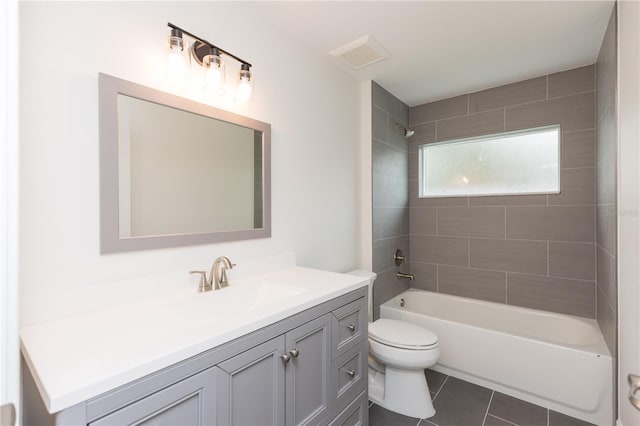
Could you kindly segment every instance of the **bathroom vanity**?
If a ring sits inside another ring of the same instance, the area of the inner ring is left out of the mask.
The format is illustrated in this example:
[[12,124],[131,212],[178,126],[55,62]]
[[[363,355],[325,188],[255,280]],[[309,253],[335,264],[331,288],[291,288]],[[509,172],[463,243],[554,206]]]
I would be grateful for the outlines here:
[[21,335],[24,364],[24,425],[117,425],[140,424],[169,425],[320,425],[367,424],[367,282],[359,277],[296,267],[257,276],[224,289],[203,294],[185,293],[22,327]]

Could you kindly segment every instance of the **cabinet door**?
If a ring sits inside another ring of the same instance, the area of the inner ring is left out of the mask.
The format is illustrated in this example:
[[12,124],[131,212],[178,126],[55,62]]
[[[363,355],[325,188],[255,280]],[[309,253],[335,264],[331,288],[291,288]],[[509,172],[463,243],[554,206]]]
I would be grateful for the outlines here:
[[331,314],[327,314],[294,329],[286,334],[286,348],[290,355],[292,350],[297,351],[297,355],[292,357],[286,368],[286,426],[296,425],[316,424],[330,411],[329,402],[330,384],[331,376],[330,372],[331,364]]
[[246,351],[220,364],[220,369],[218,383],[218,421],[219,425],[256,426],[279,425],[284,424],[285,390],[285,364],[281,357],[284,353],[285,340],[284,336],[280,336]]
[[217,369],[214,367],[183,380],[91,423],[90,426],[122,425],[171,426],[179,425],[186,426],[216,425],[216,400],[215,396],[216,386],[216,375]]

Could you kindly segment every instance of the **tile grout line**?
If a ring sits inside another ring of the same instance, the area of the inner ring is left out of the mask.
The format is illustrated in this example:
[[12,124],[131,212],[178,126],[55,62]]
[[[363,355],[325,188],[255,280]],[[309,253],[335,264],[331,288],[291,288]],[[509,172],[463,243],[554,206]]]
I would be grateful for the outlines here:
[[[476,111],[473,113],[454,115],[441,118],[435,120],[423,121],[409,124],[414,126],[428,124],[437,121],[458,118],[481,113],[491,111],[495,111],[504,108],[509,108],[557,99],[593,92],[595,93],[597,89],[595,83],[593,88],[578,91],[556,96],[548,97],[548,75],[545,76],[536,77],[534,78],[546,77],[547,79],[545,98],[512,104],[499,107]],[[429,102],[411,107],[409,108],[414,108],[432,103],[433,103],[450,99],[451,98],[446,98],[437,101]],[[386,112],[386,110],[375,104],[372,105]],[[468,95],[469,96],[480,91],[465,94],[460,96]],[[569,132],[585,130],[588,129],[578,129],[576,130],[570,130]],[[494,88],[498,88],[502,86],[497,86]],[[389,113],[392,117],[396,117]],[[484,90],[491,90],[492,88]],[[607,107],[612,103],[610,102]]]
[[547,407],[547,426],[549,426],[550,420],[550,411]]
[[503,108],[503,131],[506,131],[507,128],[506,123],[506,111],[507,107]]
[[432,401],[435,401],[438,396],[440,392],[441,391],[448,380],[449,377],[451,377],[447,375],[447,376],[436,393]]
[[[512,241],[535,242],[540,243],[550,241],[548,242],[571,244],[580,244],[584,245],[591,244],[595,244],[612,257],[616,257],[614,255],[608,252],[600,245],[592,241],[581,241],[559,240],[542,240],[538,239],[516,238],[508,238],[505,240]],[[504,238],[492,237],[473,236],[449,235],[442,235],[418,233],[413,233],[410,235],[429,237],[451,238],[460,239],[467,238],[479,240],[495,240],[504,241]],[[410,234],[402,234],[397,236],[391,237],[380,238],[373,241],[379,241],[387,239],[391,239],[408,235]]]
[[[442,383],[438,388],[438,389],[435,393],[436,395],[434,395],[434,398],[435,400],[435,396],[439,393],[442,388],[447,380],[449,376],[447,375],[446,375],[445,379]],[[442,372],[441,374],[443,374]]]
[[[551,101],[559,99],[566,98],[578,95],[582,95],[586,94],[590,92],[595,92],[594,88],[564,95],[551,97],[552,98],[541,99],[520,103],[509,105],[483,110],[473,112],[473,113],[457,115],[452,116],[424,122],[415,124],[414,125],[418,125],[427,124],[432,122],[452,120],[457,119],[469,117],[489,112],[493,112],[498,111],[501,109],[505,109],[514,108],[522,106],[527,105],[538,103]],[[573,132],[577,131],[590,130],[594,127],[588,127],[590,128],[568,130],[568,132]]]
[[[549,74],[547,74],[546,77],[545,81],[546,83],[546,100],[550,99],[549,98]],[[594,91],[595,93],[595,88]]]
[[505,217],[504,224],[504,239],[507,240],[507,208],[508,207],[504,206],[504,219]]
[[509,305],[508,298],[508,281],[509,274],[508,272],[504,272],[505,274],[505,304]]
[[491,396],[486,409],[484,417],[482,422],[482,426],[484,426],[489,410],[493,397],[495,393],[495,390],[492,390]]
[[515,426],[519,426],[519,425],[510,421],[500,417],[493,414],[489,414],[487,415],[493,417],[510,424]]
[[[428,261],[412,260],[411,264],[412,263],[427,265],[441,266],[449,268],[457,269],[461,269],[477,271],[497,272],[502,273],[510,273],[514,274],[531,276],[536,277],[546,277],[546,275],[536,273],[505,270],[494,269],[483,267],[469,267],[458,265],[444,264],[440,263],[440,264]],[[596,281],[592,279],[578,278],[574,278],[557,275],[549,275],[549,277],[554,278],[576,281],[587,282],[591,283]],[[388,268],[393,269],[394,267]]]
[[550,241],[547,241],[547,276],[550,276]]

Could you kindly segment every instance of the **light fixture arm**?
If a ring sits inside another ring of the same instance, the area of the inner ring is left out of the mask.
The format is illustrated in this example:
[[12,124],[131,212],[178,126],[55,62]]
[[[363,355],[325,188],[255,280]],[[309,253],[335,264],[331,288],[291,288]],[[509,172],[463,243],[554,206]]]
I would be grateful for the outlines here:
[[234,59],[242,64],[247,66],[250,68],[252,65],[248,62],[229,52],[207,41],[169,22],[167,24],[172,30],[177,30],[206,45],[213,49],[217,49],[219,52],[224,54]]

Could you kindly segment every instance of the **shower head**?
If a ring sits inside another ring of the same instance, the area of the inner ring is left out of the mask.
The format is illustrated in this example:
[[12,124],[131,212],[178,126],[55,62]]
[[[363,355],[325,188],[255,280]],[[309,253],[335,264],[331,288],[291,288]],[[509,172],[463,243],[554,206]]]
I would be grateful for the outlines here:
[[402,135],[407,139],[413,136],[415,132],[414,130],[406,127],[398,123],[395,124],[397,129],[402,131]]

